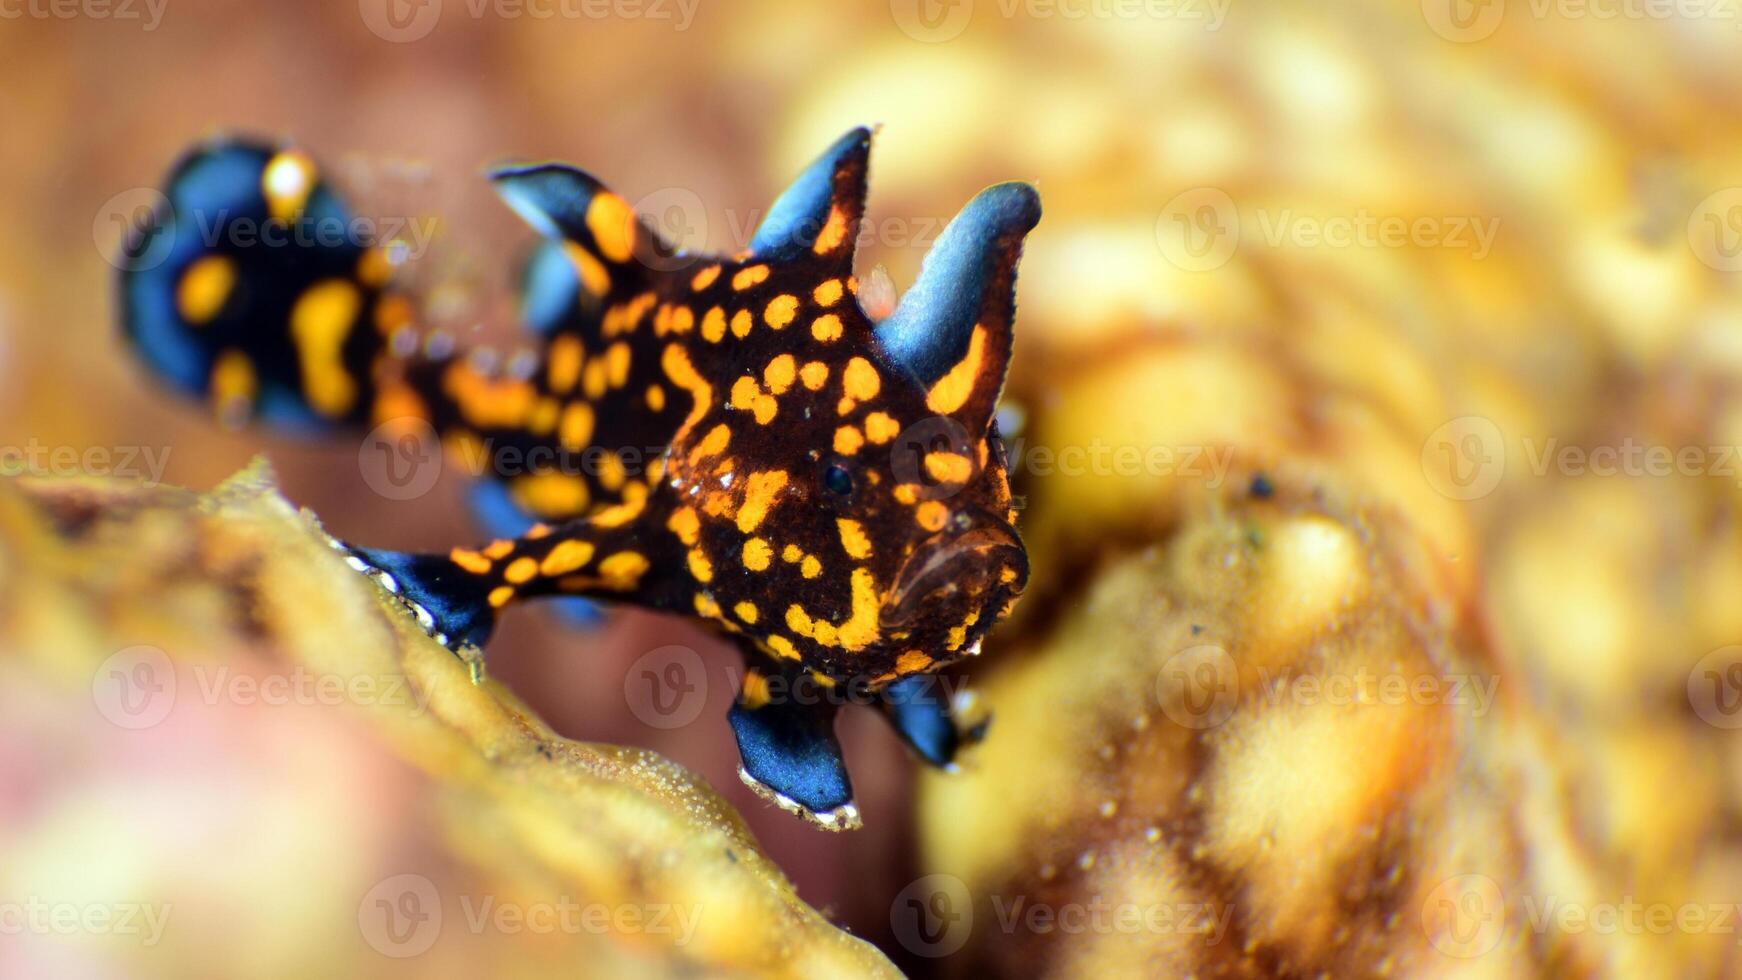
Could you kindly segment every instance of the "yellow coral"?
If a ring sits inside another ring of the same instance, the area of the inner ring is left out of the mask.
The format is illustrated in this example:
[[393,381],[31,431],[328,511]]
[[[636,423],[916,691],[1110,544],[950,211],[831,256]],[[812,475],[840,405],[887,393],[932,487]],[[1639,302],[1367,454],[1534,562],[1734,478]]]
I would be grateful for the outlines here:
[[422,971],[459,970],[497,975],[895,975],[876,949],[838,930],[800,900],[727,803],[691,774],[650,751],[560,739],[498,684],[473,685],[467,665],[433,643],[403,611],[345,565],[311,517],[288,506],[259,467],[205,495],[84,480],[0,484],[0,650],[9,663],[0,719],[8,744],[56,745],[57,757],[118,760],[60,771],[54,780],[22,787],[27,802],[53,819],[0,816],[0,891],[58,902],[144,902],[169,916],[161,944],[146,948],[91,937],[90,955],[118,956],[135,974],[221,961],[231,976],[281,975],[288,967],[325,975],[373,975],[405,956]]

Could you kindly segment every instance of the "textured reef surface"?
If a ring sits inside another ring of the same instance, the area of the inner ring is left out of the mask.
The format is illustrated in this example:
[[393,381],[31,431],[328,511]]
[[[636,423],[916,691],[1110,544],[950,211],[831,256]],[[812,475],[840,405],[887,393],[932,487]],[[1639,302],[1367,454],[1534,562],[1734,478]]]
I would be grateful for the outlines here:
[[427,637],[411,618],[345,565],[315,521],[280,498],[263,466],[253,468],[208,494],[81,479],[0,482],[0,651],[9,681],[0,691],[0,746],[23,791],[0,809],[0,885],[63,886],[90,902],[152,897],[167,926],[144,956],[129,935],[28,939],[18,948],[23,965],[124,964],[131,976],[179,975],[188,962],[223,963],[229,975],[378,975],[412,963],[453,975],[546,976],[584,962],[596,975],[896,976],[877,949],[837,929],[798,897],[731,808],[698,778],[650,751],[559,738],[497,683],[473,684],[466,664]]

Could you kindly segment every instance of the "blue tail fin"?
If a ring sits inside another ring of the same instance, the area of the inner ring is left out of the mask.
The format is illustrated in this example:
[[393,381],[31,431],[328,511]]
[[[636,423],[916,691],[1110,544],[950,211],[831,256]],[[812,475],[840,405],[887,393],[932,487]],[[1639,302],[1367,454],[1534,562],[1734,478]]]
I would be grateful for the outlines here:
[[163,203],[128,237],[119,260],[121,327],[142,359],[160,376],[183,391],[209,400],[225,422],[236,425],[253,417],[287,428],[318,431],[367,420],[373,396],[372,367],[395,330],[410,320],[409,303],[383,291],[392,265],[387,251],[369,238],[302,152],[265,143],[225,139],[204,144],[185,156],[170,175]]

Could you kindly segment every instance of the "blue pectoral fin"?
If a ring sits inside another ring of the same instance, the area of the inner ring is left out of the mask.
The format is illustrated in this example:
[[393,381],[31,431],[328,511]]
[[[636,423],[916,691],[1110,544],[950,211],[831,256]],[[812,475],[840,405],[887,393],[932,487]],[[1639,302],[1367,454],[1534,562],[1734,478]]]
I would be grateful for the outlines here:
[[481,649],[494,628],[494,612],[488,601],[488,591],[494,580],[464,570],[445,555],[414,554],[346,546],[351,566],[367,575],[409,609],[427,633],[448,648],[457,652],[467,647]]
[[[482,480],[471,485],[467,491],[467,500],[476,522],[488,537],[512,539],[521,537],[537,521],[519,507],[504,484],[493,480]],[[604,610],[598,603],[579,597],[557,597],[542,603],[568,625],[583,629],[594,629],[604,621]]]
[[558,243],[549,239],[542,239],[527,258],[522,268],[520,283],[520,316],[526,328],[538,335],[549,336],[566,326],[583,323],[581,283],[574,267]]
[[958,750],[983,738],[985,725],[981,724],[965,730],[960,727],[947,692],[936,675],[915,675],[895,681],[880,693],[879,707],[897,733],[916,754],[927,763],[937,768],[952,769]]
[[857,829],[860,821],[839,743],[832,732],[836,706],[820,702],[799,704],[789,698],[749,708],[740,699],[728,713],[741,755],[740,778],[760,795],[781,807],[828,830]]

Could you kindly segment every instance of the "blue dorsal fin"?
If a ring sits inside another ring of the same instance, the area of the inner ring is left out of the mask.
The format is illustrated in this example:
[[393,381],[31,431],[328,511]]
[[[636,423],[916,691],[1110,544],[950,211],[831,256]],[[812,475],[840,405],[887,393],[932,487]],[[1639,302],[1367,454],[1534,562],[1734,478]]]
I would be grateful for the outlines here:
[[1011,182],[994,185],[981,192],[951,221],[924,260],[917,280],[902,298],[894,312],[874,329],[881,348],[928,388],[928,406],[934,412],[955,417],[973,432],[984,432],[995,409],[1011,350],[1015,276],[1024,238],[1038,223],[1041,211],[1038,193],[1029,183]]
[[850,266],[864,208],[868,164],[872,133],[868,128],[858,127],[843,135],[797,177],[775,201],[750,242],[750,250],[756,257],[783,262],[813,252],[845,266]]
[[679,251],[663,241],[620,195],[615,194],[588,173],[560,163],[504,166],[488,174],[502,200],[544,237],[559,244],[561,252],[576,268],[583,291],[599,297],[643,288],[649,273],[672,268],[668,261]]
[[543,236],[555,239],[566,238],[591,244],[592,236],[587,227],[586,217],[594,197],[607,191],[602,183],[584,171],[563,164],[546,163],[542,164],[503,166],[487,174],[504,202]]

